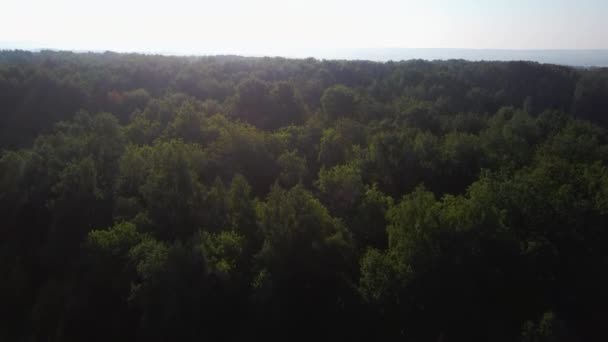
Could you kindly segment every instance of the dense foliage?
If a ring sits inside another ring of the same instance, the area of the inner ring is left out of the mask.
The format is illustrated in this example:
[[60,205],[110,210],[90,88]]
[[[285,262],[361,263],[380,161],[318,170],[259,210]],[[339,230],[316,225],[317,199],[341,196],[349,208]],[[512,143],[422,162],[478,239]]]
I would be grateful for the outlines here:
[[607,69],[580,69],[524,62],[409,61],[384,63],[230,57],[171,57],[139,55],[4,51],[0,57],[0,341],[164,341],[285,339],[290,340],[520,341],[605,341],[608,298],[608,87]]

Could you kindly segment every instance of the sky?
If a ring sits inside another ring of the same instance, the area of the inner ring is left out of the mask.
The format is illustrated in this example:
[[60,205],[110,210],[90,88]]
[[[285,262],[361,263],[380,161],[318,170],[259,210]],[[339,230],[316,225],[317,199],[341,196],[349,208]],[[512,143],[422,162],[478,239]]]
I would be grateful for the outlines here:
[[305,49],[350,48],[460,48],[483,49],[608,49],[608,0],[340,0],[309,0],[301,1],[279,0],[172,0],[168,1],[144,0],[131,1],[123,0],[2,0],[0,7],[0,42],[29,47],[45,47],[61,49],[170,52],[187,53],[257,52],[270,54],[274,51]]

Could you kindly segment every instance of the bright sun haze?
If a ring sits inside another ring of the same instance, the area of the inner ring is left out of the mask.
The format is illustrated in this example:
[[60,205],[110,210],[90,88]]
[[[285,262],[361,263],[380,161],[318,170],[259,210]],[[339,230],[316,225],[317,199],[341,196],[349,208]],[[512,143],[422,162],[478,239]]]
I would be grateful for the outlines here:
[[264,0],[260,1],[237,0],[211,1],[180,0],[170,1],[129,1],[117,0],[95,1],[63,0],[4,0],[0,17],[0,41],[64,49],[170,52],[179,53],[197,53],[248,52],[264,54],[309,48],[453,48],[492,49],[608,49],[608,0],[468,0],[458,1],[436,0],[385,0],[367,1],[319,0],[297,1]]

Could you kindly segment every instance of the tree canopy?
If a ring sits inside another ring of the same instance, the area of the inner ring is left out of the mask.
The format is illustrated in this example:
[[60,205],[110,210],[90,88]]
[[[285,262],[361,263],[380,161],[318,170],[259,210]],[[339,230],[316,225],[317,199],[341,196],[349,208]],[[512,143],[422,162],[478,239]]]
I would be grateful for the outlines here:
[[608,71],[524,62],[406,61],[388,63],[224,56],[174,57],[135,54],[1,51],[0,66],[0,341],[176,341],[268,339],[304,340],[503,341],[605,341],[608,337],[603,325],[608,297],[608,248]]

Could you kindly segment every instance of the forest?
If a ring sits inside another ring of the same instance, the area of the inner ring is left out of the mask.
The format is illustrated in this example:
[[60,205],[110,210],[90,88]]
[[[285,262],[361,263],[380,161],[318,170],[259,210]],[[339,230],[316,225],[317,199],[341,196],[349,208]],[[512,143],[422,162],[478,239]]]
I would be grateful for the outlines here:
[[528,62],[407,61],[379,62],[225,56],[183,57],[138,54],[1,51],[0,66],[0,341],[242,341],[273,340],[430,341],[608,341],[608,133],[608,68],[577,68]]

